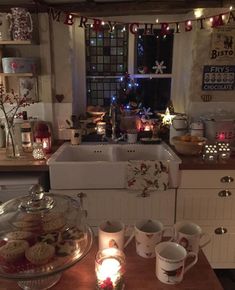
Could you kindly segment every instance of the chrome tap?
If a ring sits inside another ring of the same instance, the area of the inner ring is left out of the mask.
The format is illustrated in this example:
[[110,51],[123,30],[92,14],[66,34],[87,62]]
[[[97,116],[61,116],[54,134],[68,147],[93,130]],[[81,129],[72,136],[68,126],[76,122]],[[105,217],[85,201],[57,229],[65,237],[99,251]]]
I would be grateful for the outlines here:
[[118,139],[117,132],[116,133],[117,129],[117,120],[118,110],[118,106],[116,100],[116,96],[112,96],[110,106],[109,112],[109,116],[111,120],[112,130],[112,134],[111,138],[113,142],[114,141]]

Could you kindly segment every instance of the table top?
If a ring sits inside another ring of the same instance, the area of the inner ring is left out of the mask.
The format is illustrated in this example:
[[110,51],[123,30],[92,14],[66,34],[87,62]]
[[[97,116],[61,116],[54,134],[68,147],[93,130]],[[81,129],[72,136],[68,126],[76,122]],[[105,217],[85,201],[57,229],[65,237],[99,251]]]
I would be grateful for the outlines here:
[[[170,285],[161,283],[157,278],[155,274],[155,258],[147,259],[140,257],[136,254],[134,242],[133,240],[124,251],[126,256],[125,290],[190,290],[224,290],[202,251],[199,252],[199,258],[197,264],[186,273],[182,282],[176,285]],[[94,290],[96,282],[95,273],[95,255],[97,251],[96,242],[87,256],[81,261],[63,273],[60,281],[50,289],[53,290]],[[6,280],[0,279],[1,290],[16,290],[20,289],[15,281]]]

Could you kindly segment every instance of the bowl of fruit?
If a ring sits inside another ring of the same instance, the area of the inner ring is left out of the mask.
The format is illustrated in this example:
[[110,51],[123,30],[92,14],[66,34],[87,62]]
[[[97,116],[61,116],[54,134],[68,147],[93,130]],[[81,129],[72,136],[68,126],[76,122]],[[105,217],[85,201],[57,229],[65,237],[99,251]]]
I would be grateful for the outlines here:
[[188,135],[185,135],[181,136],[176,136],[172,138],[172,142],[177,152],[183,155],[200,155],[202,152],[203,148],[207,141],[208,140],[204,137],[194,136]]

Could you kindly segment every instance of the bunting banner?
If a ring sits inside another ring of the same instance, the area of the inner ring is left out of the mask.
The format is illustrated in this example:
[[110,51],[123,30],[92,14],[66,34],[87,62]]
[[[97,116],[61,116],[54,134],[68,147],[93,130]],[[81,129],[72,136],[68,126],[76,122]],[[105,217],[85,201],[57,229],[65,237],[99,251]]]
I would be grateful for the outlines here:
[[154,33],[154,29],[160,29],[162,35],[166,35],[170,33],[179,33],[183,31],[188,32],[192,31],[194,29],[217,28],[235,22],[235,14],[233,10],[230,10],[227,12],[207,17],[203,17],[194,19],[190,19],[183,21],[148,23],[143,23],[135,22],[127,23],[107,20],[103,20],[98,18],[89,18],[85,16],[79,16],[74,13],[64,12],[61,10],[56,9],[52,7],[48,7],[48,12],[51,18],[55,21],[64,23],[66,25],[74,25],[75,23],[82,28],[86,28],[90,26],[93,30],[97,32],[102,30],[105,25],[107,26],[111,34],[115,29],[115,25],[123,25],[124,29],[128,29],[130,33],[134,34],[138,34],[139,30],[144,31],[141,33],[150,35]]

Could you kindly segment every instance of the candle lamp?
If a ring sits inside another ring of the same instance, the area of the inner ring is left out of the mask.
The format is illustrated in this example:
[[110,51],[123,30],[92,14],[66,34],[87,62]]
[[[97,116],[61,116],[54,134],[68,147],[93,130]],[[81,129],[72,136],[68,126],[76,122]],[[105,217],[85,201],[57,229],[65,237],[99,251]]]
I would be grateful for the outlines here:
[[97,129],[97,134],[100,135],[105,135],[106,125],[106,123],[104,122],[97,122],[96,131]]
[[38,123],[35,129],[35,142],[40,143],[42,143],[43,149],[46,154],[49,153],[51,153],[52,146],[51,141],[51,134],[49,130],[48,125],[42,122]]
[[96,287],[97,290],[123,290],[125,285],[124,284],[125,262],[125,257],[124,253],[120,250],[116,248],[108,248],[101,250],[96,254],[95,263],[95,268],[97,280]]
[[37,160],[41,160],[45,158],[45,154],[43,148],[43,144],[40,142],[37,143],[36,141],[33,145],[33,150],[32,154],[34,159]]

